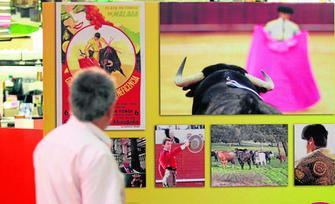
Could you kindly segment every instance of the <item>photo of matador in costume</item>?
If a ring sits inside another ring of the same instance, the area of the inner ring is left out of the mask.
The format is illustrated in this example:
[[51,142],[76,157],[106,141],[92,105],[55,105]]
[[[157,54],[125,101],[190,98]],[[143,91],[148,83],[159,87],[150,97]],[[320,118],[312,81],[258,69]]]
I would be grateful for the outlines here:
[[331,154],[330,150],[326,148],[327,142],[328,132],[323,125],[319,124],[315,124],[313,125],[309,125],[305,127],[302,132],[302,139],[306,140],[307,142],[306,148],[308,153],[305,157],[298,161],[295,167],[295,185],[335,185],[335,155]]

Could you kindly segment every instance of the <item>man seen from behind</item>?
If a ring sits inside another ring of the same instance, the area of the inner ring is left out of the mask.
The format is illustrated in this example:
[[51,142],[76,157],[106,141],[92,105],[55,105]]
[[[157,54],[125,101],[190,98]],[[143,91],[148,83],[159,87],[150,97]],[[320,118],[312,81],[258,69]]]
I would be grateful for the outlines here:
[[72,115],[67,123],[58,127],[52,131],[39,143],[34,152],[34,161],[37,204],[120,204],[124,203],[123,196],[123,190],[124,186],[123,177],[113,156],[110,151],[111,141],[105,134],[103,130],[108,126],[113,115],[113,108],[116,100],[115,89],[113,82],[108,74],[99,68],[92,68],[83,70],[76,74],[70,87],[70,103]]

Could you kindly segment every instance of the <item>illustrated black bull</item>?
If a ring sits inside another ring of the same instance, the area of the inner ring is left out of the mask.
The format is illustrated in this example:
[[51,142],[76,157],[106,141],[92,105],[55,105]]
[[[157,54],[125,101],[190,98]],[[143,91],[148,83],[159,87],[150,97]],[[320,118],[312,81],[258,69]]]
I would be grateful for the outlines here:
[[205,68],[200,72],[187,77],[183,77],[182,74],[186,61],[185,57],[178,70],[175,81],[176,85],[183,88],[183,90],[189,90],[186,94],[187,97],[193,97],[193,101],[192,114],[196,115],[207,114],[278,114],[279,112],[274,108],[262,101],[262,100],[258,93],[264,93],[274,88],[273,82],[269,76],[262,71],[265,81],[248,74],[243,68],[234,65],[220,64],[211,65]]
[[99,63],[102,68],[109,73],[111,73],[115,71],[119,71],[124,77],[125,75],[121,67],[121,62],[119,58],[116,50],[110,46],[106,46],[105,48],[99,50]]

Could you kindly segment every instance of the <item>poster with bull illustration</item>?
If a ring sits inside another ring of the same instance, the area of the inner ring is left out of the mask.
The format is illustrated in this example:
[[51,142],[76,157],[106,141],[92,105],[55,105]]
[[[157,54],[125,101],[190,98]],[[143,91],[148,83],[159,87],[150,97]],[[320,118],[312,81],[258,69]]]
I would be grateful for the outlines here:
[[204,125],[157,125],[155,129],[155,186],[167,188],[172,187],[203,187],[205,182],[204,168],[205,138],[204,134],[205,132]]
[[287,125],[265,125],[213,125],[211,128],[211,187],[236,186],[284,186],[288,185],[288,163],[287,159],[288,153],[288,130]]
[[316,3],[231,3],[209,2],[205,3],[189,2],[185,3],[165,2],[160,4],[160,115],[221,115],[244,114],[335,114],[335,95],[333,90],[328,87],[335,87],[335,49],[334,26],[334,4]]
[[114,117],[110,124],[106,129],[144,129],[145,117],[144,102],[145,98],[144,73],[144,3],[109,3],[99,4],[77,3],[57,3],[57,113],[57,125],[62,124],[67,121],[71,113],[68,100],[69,94],[69,83],[76,72],[82,69],[89,69],[93,67],[97,67],[104,70],[112,76],[116,86],[116,92],[118,99],[115,106]]

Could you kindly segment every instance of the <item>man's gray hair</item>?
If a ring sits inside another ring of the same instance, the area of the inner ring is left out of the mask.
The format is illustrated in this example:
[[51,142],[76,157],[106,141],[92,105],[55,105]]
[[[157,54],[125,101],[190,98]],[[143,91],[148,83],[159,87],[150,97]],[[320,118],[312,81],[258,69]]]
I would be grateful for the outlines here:
[[100,118],[106,114],[110,106],[114,103],[116,98],[115,93],[115,89],[114,84],[110,76],[104,71],[101,68],[95,67],[83,70],[76,74],[73,80],[70,88],[71,92],[70,97],[70,104],[72,113],[81,121],[92,121]]

